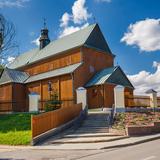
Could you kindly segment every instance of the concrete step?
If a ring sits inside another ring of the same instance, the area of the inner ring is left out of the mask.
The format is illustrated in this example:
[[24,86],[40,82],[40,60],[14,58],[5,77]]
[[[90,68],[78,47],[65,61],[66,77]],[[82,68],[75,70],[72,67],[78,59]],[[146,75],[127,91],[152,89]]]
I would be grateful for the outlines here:
[[108,127],[98,126],[88,126],[90,127],[86,126],[88,127],[82,126],[77,130],[82,129],[86,130],[89,129],[108,129]]
[[88,128],[93,127],[91,128],[95,127],[108,128],[108,125],[96,125],[98,124],[92,125],[86,125],[88,124],[80,126],[83,127]]
[[107,125],[109,123],[105,122],[99,122],[101,123],[97,122],[89,122],[85,121],[87,122],[82,123],[82,125],[93,125],[91,126],[96,125]]
[[80,134],[76,133],[78,134],[74,133],[72,134],[65,135],[61,138],[72,138],[87,137],[110,137],[123,136],[122,134],[107,133],[84,133]]
[[103,121],[108,119],[105,117],[103,118],[89,118],[85,120],[87,121]]
[[82,127],[84,126],[80,127],[80,128],[76,130],[85,130],[83,131],[88,130],[105,130],[109,128],[107,127],[93,127],[89,126],[91,127],[84,127],[86,126]]
[[87,137],[71,138],[63,138],[55,140],[50,143],[55,144],[59,144],[74,143],[91,143],[106,142],[113,141],[121,139],[128,138],[127,136],[113,136],[111,137]]
[[108,133],[110,131],[108,130],[85,130],[87,131],[81,130],[75,131],[76,135],[78,132],[78,134],[91,133]]
[[97,123],[102,124],[100,123],[104,124],[102,123],[107,123],[107,120],[86,120],[81,124],[86,123],[91,123],[92,124]]

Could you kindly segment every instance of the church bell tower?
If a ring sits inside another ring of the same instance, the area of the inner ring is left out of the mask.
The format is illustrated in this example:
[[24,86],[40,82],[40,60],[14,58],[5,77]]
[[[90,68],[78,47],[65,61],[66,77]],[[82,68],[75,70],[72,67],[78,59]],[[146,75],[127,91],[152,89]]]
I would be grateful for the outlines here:
[[50,43],[50,40],[48,36],[48,32],[49,32],[46,26],[46,22],[44,18],[44,26],[42,30],[41,28],[41,35],[39,40],[40,44],[39,48],[40,46],[40,49],[42,49]]

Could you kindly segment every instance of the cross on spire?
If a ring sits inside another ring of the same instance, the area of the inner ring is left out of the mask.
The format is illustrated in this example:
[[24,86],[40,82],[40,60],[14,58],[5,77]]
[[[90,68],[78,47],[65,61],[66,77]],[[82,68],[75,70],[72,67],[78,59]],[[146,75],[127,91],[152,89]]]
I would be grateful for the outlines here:
[[44,28],[46,28],[46,18],[42,19],[44,20]]

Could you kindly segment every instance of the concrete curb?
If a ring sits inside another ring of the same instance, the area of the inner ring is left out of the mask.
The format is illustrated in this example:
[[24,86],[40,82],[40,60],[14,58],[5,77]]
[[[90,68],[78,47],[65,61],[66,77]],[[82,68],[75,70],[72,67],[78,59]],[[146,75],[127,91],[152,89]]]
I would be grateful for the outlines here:
[[124,136],[125,137],[110,138],[112,139],[104,140],[93,140],[86,142],[88,141],[79,141],[79,142],[77,141],[73,142],[75,141],[68,142],[70,141],[62,142],[54,142],[51,144],[72,144],[85,143],[99,143],[106,142],[110,142],[118,140],[120,140],[124,139],[129,138],[128,136]]
[[[56,148],[51,147],[53,146],[14,146],[4,145],[0,145],[0,149],[22,149],[27,150],[25,149],[40,150],[99,150],[108,149],[117,148],[124,147],[133,146],[139,144],[140,144],[151,141],[155,140],[160,139],[160,135],[155,135],[155,137],[149,138],[147,138],[143,140],[137,140],[133,142],[123,144],[115,145],[105,146],[107,147],[103,146],[105,147],[89,148],[90,147],[86,148],[72,148],[73,149],[69,148],[64,149],[60,148],[62,149]],[[92,142],[91,145],[93,146]],[[132,138],[134,137],[129,137]],[[96,146],[96,143],[95,144]]]
[[134,142],[124,144],[116,145],[105,147],[99,148],[102,149],[108,149],[115,148],[126,147],[135,145],[140,144],[147,142],[149,142],[155,140],[160,139],[160,136],[155,137],[151,138],[150,138],[142,140],[141,140]]

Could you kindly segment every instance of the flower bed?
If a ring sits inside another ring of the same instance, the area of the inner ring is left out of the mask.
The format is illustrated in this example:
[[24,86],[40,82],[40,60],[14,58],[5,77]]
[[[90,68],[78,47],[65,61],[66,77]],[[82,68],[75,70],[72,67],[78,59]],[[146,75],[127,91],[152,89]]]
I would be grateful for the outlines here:
[[160,112],[153,112],[139,113],[131,112],[129,113],[117,113],[115,117],[114,123],[112,127],[112,128],[120,131],[123,130],[123,132],[126,128],[126,126],[130,126],[134,127],[132,126],[147,128],[144,126],[154,126],[154,122],[159,122],[160,120]]

